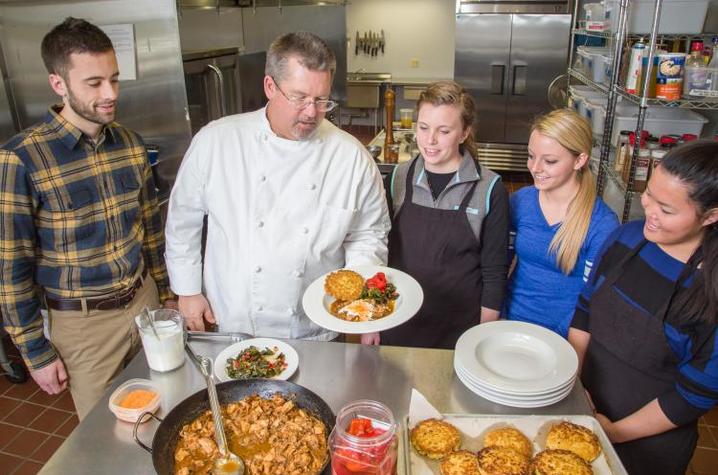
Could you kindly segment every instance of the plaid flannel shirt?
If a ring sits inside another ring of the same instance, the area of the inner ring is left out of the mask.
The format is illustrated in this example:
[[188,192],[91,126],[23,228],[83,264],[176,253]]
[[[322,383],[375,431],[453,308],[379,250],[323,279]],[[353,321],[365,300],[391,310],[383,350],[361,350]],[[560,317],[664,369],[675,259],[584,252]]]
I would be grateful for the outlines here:
[[44,292],[56,298],[83,298],[113,293],[127,288],[138,278],[143,262],[158,285],[161,301],[171,297],[164,260],[164,236],[155,185],[142,140],[137,134],[115,123],[105,126],[96,143],[59,115],[61,105],[50,109],[44,121],[20,133],[0,147],[0,307],[6,328],[30,369],[38,369],[52,362],[57,356],[51,344],[43,335],[43,322],[40,312]]

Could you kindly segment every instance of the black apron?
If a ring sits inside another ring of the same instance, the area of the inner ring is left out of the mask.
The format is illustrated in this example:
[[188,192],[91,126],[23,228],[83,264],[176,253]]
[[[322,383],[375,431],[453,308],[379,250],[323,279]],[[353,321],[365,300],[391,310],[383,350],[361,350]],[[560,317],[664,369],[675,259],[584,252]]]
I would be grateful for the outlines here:
[[466,210],[479,181],[472,184],[457,210],[448,210],[425,207],[413,203],[413,176],[417,159],[414,159],[408,171],[404,201],[395,218],[389,237],[389,266],[405,271],[419,282],[424,292],[424,302],[417,315],[404,324],[381,333],[381,344],[405,346],[453,349],[460,335],[468,329],[480,323],[482,284],[480,246],[468,220]]
[[[636,256],[647,241],[644,239],[610,272],[590,300],[589,328],[591,336],[584,363],[581,378],[598,411],[614,422],[635,412],[660,395],[672,390],[678,375],[678,360],[666,341],[663,325],[675,295],[695,268],[688,264],[675,283],[670,296],[656,315],[650,315],[628,303],[613,287],[629,261]],[[661,434],[614,445],[621,460],[630,475],[684,475],[698,438],[696,421]]]

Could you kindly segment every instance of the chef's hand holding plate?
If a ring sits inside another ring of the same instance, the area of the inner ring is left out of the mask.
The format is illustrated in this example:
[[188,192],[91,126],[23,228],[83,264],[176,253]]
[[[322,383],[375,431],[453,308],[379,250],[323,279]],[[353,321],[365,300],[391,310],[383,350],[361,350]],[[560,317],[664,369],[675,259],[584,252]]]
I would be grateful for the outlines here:
[[379,345],[380,343],[380,333],[378,332],[372,332],[374,333],[370,333],[362,334],[360,337],[361,344],[370,345]]
[[207,299],[201,294],[189,296],[178,296],[178,305],[180,313],[183,315],[187,328],[193,331],[205,331],[205,320],[210,323],[215,323],[215,319]]

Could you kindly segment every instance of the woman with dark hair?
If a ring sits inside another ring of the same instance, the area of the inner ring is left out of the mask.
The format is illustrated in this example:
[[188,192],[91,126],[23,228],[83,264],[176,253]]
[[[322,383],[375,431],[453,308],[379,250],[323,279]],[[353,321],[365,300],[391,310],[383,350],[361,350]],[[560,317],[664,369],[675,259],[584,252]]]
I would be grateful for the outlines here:
[[568,337],[582,360],[581,379],[595,407],[597,418],[608,435],[630,474],[671,475],[684,474],[697,442],[696,420],[718,403],[718,348],[716,336],[718,324],[718,142],[696,141],[672,150],[654,171],[641,200],[647,218],[621,227],[609,238],[579,299]]

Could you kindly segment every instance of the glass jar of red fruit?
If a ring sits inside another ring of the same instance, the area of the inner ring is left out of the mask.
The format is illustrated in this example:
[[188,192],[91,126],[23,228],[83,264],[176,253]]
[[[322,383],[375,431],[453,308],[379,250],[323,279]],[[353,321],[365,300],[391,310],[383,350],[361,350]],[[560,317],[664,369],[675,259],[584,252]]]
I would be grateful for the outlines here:
[[359,400],[350,403],[341,409],[336,419],[336,424],[329,437],[332,471],[333,475],[392,475],[396,473],[397,455],[398,448],[397,425],[390,409],[380,402],[369,400]]

